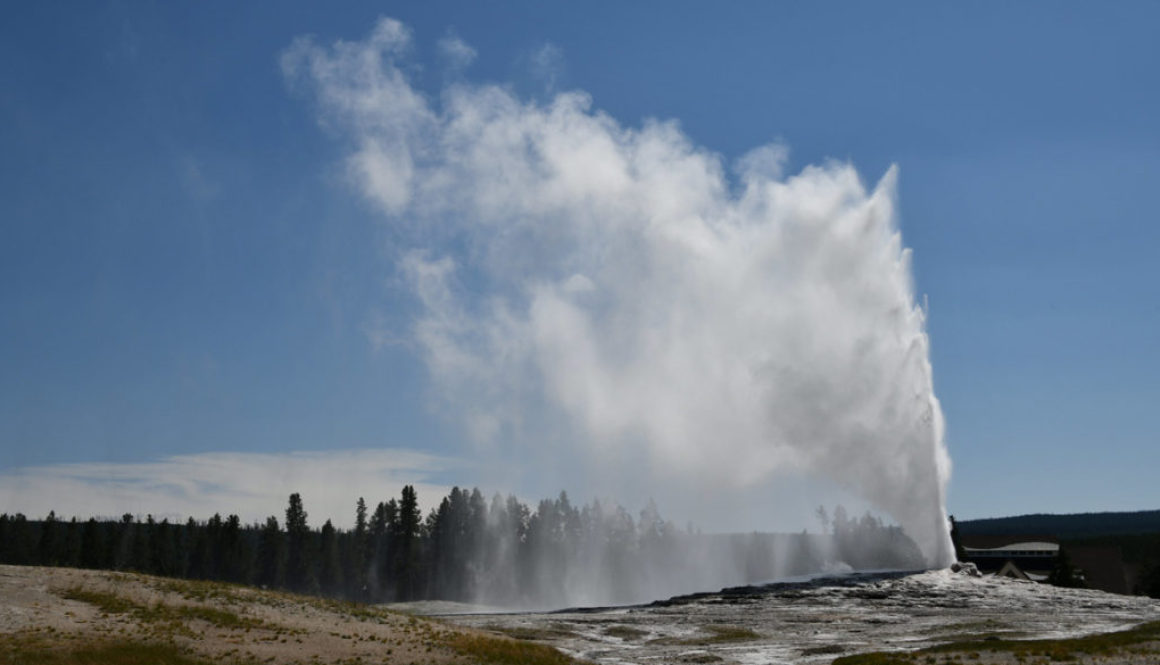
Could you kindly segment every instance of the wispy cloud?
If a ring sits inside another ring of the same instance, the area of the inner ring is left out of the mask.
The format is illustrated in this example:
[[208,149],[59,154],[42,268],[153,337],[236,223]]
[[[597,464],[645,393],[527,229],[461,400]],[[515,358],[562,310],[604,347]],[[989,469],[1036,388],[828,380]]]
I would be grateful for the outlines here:
[[453,30],[449,30],[445,36],[438,43],[439,54],[446,64],[453,69],[463,69],[472,63],[475,59],[477,54],[476,50],[461,39]]
[[315,527],[330,518],[338,525],[352,525],[356,500],[361,496],[371,505],[398,496],[403,485],[413,484],[425,506],[445,495],[450,488],[435,480],[460,466],[455,460],[403,449],[381,449],[275,453],[221,452],[174,456],[144,463],[77,463],[18,468],[0,472],[0,500],[6,513],[22,512],[32,517],[42,517],[52,509],[62,516],[114,516],[149,513],[160,519],[206,518],[215,513],[236,513],[247,523],[274,514],[281,520],[290,492],[300,492]]
[[563,77],[565,66],[564,52],[559,47],[551,43],[544,43],[530,54],[529,61],[532,75],[541,82],[549,93],[556,93],[559,80]]

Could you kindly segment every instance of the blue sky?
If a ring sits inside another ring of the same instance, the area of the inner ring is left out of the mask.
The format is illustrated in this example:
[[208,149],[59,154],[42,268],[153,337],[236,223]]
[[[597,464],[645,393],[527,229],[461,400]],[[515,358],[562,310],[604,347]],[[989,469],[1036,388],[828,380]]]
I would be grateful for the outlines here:
[[[897,163],[903,242],[913,249],[917,292],[928,297],[935,387],[947,418],[947,440],[954,466],[948,509],[957,516],[1157,508],[1160,447],[1153,411],[1158,395],[1160,318],[1155,183],[1160,181],[1160,49],[1153,35],[1160,13],[1155,3],[888,3],[555,3],[497,4],[464,2],[284,6],[157,3],[20,3],[9,6],[0,32],[0,472],[70,463],[134,463],[220,451],[272,454],[338,449],[407,448],[450,458],[463,456],[463,431],[431,409],[429,381],[420,353],[403,335],[417,310],[390,261],[399,233],[343,176],[350,138],[321,118],[309,96],[287,82],[278,60],[296,38],[308,34],[320,45],[364,38],[382,14],[397,18],[414,32],[406,73],[415,88],[432,96],[459,78],[500,84],[524,99],[548,101],[558,92],[579,88],[622,126],[638,127],[648,118],[675,119],[689,140],[731,162],[758,145],[777,140],[789,148],[788,173],[830,159],[850,161],[870,184]],[[437,44],[451,34],[478,54],[466,69],[450,67]],[[426,466],[422,479],[433,484],[476,481]],[[398,331],[399,337],[374,345],[367,330]],[[516,474],[517,491],[552,491]]]

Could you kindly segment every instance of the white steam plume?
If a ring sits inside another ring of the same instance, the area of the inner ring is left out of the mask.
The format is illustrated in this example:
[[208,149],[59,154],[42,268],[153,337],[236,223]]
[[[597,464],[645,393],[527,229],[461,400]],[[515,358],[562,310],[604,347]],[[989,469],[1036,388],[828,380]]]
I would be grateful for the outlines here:
[[562,93],[543,104],[519,100],[510,90],[492,85],[452,85],[435,101],[416,91],[399,66],[410,46],[409,30],[397,21],[382,18],[367,40],[323,47],[301,37],[282,56],[286,77],[317,95],[322,120],[354,142],[347,167],[363,193],[415,242],[399,263],[424,310],[413,327],[439,392],[483,442],[535,440],[544,419],[597,459],[643,456],[656,477],[712,483],[721,490],[764,482],[786,469],[818,475],[854,492],[898,520],[934,567],[952,560],[944,514],[944,492],[949,473],[941,412],[933,391],[923,310],[915,304],[909,257],[896,227],[894,167],[868,192],[851,165],[833,162],[784,177],[785,150],[777,145],[758,147],[736,163],[736,178],[729,179],[718,155],[691,144],[675,123],[649,121],[639,128],[624,128],[579,92]]

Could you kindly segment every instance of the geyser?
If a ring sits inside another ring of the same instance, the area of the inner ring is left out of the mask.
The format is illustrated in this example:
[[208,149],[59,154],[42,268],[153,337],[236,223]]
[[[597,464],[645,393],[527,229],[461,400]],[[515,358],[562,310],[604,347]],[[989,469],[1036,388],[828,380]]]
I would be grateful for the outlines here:
[[405,25],[383,18],[366,40],[323,46],[301,37],[282,55],[289,81],[315,94],[323,121],[351,139],[348,173],[363,195],[380,208],[405,244],[397,263],[422,308],[412,328],[444,406],[463,418],[474,438],[496,447],[551,443],[580,458],[644,460],[652,477],[674,484],[693,477],[722,491],[761,483],[786,470],[826,478],[892,516],[916,542],[931,567],[947,566],[953,557],[945,522],[944,494],[949,472],[940,407],[934,395],[923,309],[916,305],[909,258],[896,225],[894,167],[869,191],[850,164],[829,163],[784,175],[785,149],[777,145],[759,146],[727,170],[719,156],[690,142],[674,122],[647,121],[639,128],[624,127],[579,92],[562,93],[543,103],[519,99],[507,87],[458,83],[445,88],[436,100],[421,93],[402,71],[411,38]]

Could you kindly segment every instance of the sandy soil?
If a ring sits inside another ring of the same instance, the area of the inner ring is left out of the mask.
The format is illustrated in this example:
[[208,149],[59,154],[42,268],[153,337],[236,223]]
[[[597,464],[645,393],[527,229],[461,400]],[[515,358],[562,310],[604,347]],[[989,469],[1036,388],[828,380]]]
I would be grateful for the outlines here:
[[[645,606],[550,613],[463,615],[446,618],[461,625],[483,627],[551,644],[577,657],[601,663],[739,663],[831,663],[837,656],[874,651],[911,651],[936,644],[994,636],[1012,639],[1059,638],[1120,630],[1160,618],[1160,601],[1087,590],[1072,590],[997,578],[975,578],[943,571],[907,575],[861,576],[792,584],[778,584],[682,597]],[[1160,663],[1160,644],[1145,645],[1153,654],[1124,654],[1095,663]],[[971,663],[1015,663],[1013,656],[982,654]]]
[[424,663],[466,662],[445,644],[449,635],[469,630],[374,608],[219,584],[189,582],[122,573],[53,568],[0,566],[0,638],[33,640],[38,644],[61,646],[127,638],[146,641],[169,641],[214,660],[281,664],[355,662]]

